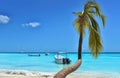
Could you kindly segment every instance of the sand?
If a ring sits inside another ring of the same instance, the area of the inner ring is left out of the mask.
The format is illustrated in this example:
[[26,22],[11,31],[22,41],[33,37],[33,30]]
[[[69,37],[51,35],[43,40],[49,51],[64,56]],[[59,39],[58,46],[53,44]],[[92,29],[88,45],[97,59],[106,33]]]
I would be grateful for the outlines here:
[[[53,78],[53,77],[55,74],[55,72],[48,72],[50,73],[46,72],[38,72],[23,70],[0,70],[0,78]],[[120,78],[120,73],[116,72],[102,72],[88,71],[83,71],[85,72],[73,73],[66,77],[69,78]]]

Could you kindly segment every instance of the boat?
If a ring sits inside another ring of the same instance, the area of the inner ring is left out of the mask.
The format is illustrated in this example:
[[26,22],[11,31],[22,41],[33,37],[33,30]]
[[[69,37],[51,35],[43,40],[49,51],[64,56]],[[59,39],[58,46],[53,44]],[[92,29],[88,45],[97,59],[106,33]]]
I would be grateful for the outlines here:
[[40,56],[40,54],[28,54],[28,56]]
[[45,56],[48,56],[50,54],[47,52],[46,51]]
[[[54,56],[55,60],[55,63],[60,64],[70,64],[71,60],[67,57],[67,53],[65,52],[58,52],[57,55]],[[59,54],[66,54],[66,57],[65,57]]]

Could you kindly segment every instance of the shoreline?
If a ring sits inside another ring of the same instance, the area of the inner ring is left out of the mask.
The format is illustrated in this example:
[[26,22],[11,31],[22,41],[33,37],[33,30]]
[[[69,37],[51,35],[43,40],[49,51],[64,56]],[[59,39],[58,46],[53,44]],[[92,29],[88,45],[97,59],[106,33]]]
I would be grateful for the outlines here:
[[[40,72],[25,70],[12,70],[4,69],[0,69],[0,78],[53,78],[53,76],[54,76],[56,72]],[[120,72],[106,72],[92,71],[85,71],[81,72],[77,73],[79,72],[75,72],[71,74],[68,76],[66,77],[69,78],[78,78],[76,77],[83,78],[120,78]]]

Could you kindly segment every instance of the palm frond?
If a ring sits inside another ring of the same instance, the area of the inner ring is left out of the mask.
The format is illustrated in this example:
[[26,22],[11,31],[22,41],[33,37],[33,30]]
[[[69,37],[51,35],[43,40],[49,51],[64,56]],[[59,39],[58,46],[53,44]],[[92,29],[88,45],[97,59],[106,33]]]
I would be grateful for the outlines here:
[[93,14],[87,14],[92,27],[97,31],[100,32],[100,30],[99,25],[95,19],[92,15]]
[[80,21],[79,23],[80,18],[77,18],[76,20],[75,18],[74,25],[78,33],[80,33]]
[[90,5],[94,3],[92,1],[88,1],[84,6],[84,11],[86,12],[90,10],[91,10]]
[[104,27],[106,22],[105,19],[106,21],[106,16],[102,14],[100,16],[102,20],[103,25]]
[[100,16],[101,9],[99,5],[100,4],[95,3],[97,2],[91,1],[89,1],[85,4],[84,11],[88,13],[93,13],[99,16]]
[[103,48],[101,38],[99,33],[91,26],[89,29],[90,33],[89,38],[89,47],[91,51],[93,56],[96,57],[97,57],[100,52],[102,49]]
[[106,23],[106,16],[100,13],[100,17],[96,12],[91,11],[90,10],[88,14],[92,14],[93,16],[93,14],[99,16],[101,19],[104,27]]
[[100,13],[101,9],[99,5],[99,3],[98,5],[95,1],[92,6],[91,4],[91,6],[93,9],[94,7],[96,11],[95,11],[100,17]]
[[[80,33],[81,27],[82,29],[82,36],[84,36],[85,32],[86,25],[85,24],[87,23],[81,22],[79,21],[81,20],[80,17],[79,17],[74,21],[74,25],[79,35]],[[81,26],[82,23],[82,28]]]
[[78,16],[82,16],[83,12],[84,11],[80,12],[74,12],[72,13]]

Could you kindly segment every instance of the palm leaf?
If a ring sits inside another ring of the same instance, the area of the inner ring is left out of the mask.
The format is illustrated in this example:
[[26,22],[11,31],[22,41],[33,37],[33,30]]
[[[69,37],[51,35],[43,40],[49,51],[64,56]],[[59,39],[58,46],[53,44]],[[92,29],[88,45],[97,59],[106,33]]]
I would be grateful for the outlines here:
[[80,33],[80,21],[79,23],[80,18],[77,18],[76,20],[75,18],[74,25],[78,33]]
[[97,14],[100,16],[100,13],[101,9],[99,5],[95,2],[94,2],[92,6],[94,8],[95,8]]
[[[104,27],[106,23],[105,19],[106,21],[106,16],[102,14],[100,14],[100,17],[102,21],[103,25]],[[99,16],[96,12],[90,11],[89,12],[88,14],[94,15],[92,14],[97,15]]]
[[99,26],[97,22],[91,14],[87,14],[90,22],[91,23],[91,27],[92,25],[93,27],[96,31],[100,32],[100,30]]
[[103,48],[101,38],[99,33],[91,26],[89,29],[90,33],[89,38],[89,47],[91,51],[93,56],[96,57],[97,57],[100,52],[102,49]]
[[82,16],[83,12],[74,12],[72,13],[78,16]]
[[[85,32],[86,25],[87,23],[85,23],[85,21],[83,22],[80,21],[82,19],[79,17],[74,21],[74,25],[79,35],[80,33],[81,28],[82,28],[82,36],[84,36]],[[83,24],[81,25],[81,24]],[[82,27],[81,27],[82,26]]]
[[93,13],[99,16],[102,15],[100,13],[101,9],[99,5],[100,4],[96,4],[98,3],[92,1],[88,1],[85,6],[84,9],[84,11],[89,13]]
[[102,14],[100,16],[102,20],[103,26],[105,26],[105,25],[106,21],[105,23],[106,17],[106,16]]

